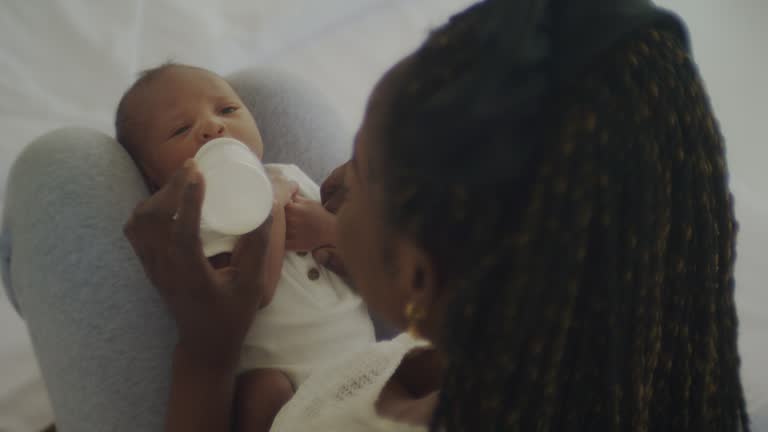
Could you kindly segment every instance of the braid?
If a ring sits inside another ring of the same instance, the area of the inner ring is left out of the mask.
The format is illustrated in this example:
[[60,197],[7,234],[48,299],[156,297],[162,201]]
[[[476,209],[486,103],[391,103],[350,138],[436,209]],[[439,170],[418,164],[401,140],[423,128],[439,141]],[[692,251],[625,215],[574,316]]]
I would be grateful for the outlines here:
[[[492,10],[483,2],[454,18],[409,59],[385,122],[381,152],[388,223],[412,238],[433,256],[443,286],[453,297],[439,345],[450,359],[431,430],[460,431],[572,430],[655,431],[747,431],[749,426],[740,379],[733,286],[735,224],[723,143],[696,68],[677,37],[656,30],[640,34],[600,58],[580,81],[567,85],[538,109],[518,117],[511,116],[502,71],[485,57],[494,57],[493,33],[482,26],[482,16]],[[495,79],[500,86],[493,94],[472,92],[470,83]]]

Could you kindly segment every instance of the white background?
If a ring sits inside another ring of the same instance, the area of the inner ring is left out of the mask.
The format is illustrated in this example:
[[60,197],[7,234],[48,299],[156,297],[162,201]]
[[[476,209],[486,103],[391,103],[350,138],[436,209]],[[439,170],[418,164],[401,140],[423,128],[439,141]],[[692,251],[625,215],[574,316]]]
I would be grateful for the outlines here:
[[[110,133],[115,103],[139,70],[169,59],[204,66],[223,74],[248,66],[267,65],[283,68],[316,84],[337,104],[350,131],[357,127],[368,91],[384,70],[423,39],[427,31],[470,0],[158,0],[154,1],[128,0],[0,0],[0,185],[4,184],[9,166],[20,148],[34,137],[60,125],[92,126]],[[745,386],[757,428],[768,430],[768,371],[760,365],[768,365],[768,293],[761,282],[768,277],[768,169],[768,148],[764,143],[764,127],[768,120],[768,4],[763,0],[666,0],[659,3],[679,12],[689,24],[695,56],[700,66],[728,143],[730,167],[741,227],[737,273],[737,299],[741,321],[741,344]],[[22,323],[0,298],[0,430],[25,431],[42,426],[50,416]],[[341,143],[332,151],[347,152],[352,143]]]

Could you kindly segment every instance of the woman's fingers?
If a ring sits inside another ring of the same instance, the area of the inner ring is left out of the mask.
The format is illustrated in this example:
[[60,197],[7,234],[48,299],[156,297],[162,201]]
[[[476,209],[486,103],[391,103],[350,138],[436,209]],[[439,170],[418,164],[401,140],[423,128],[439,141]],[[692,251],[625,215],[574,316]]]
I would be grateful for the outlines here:
[[204,195],[204,182],[202,176],[194,165],[187,168],[185,165],[186,172],[183,175],[183,179],[179,180],[176,187],[182,188],[180,202],[177,211],[172,218],[175,219],[174,228],[176,235],[177,246],[183,249],[188,249],[200,247],[200,227],[201,211]]
[[180,208],[189,183],[193,181],[202,181],[202,176],[199,172],[195,163],[193,160],[188,160],[181,169],[174,174],[170,181],[151,197],[147,201],[149,214],[150,213],[164,220],[174,220],[178,218]]
[[187,185],[191,178],[202,178],[191,160],[181,169],[177,171],[169,182],[161,189],[137,206],[126,225],[125,230],[126,235],[131,241],[148,239],[152,238],[145,231],[168,231],[168,226],[179,217],[178,213]]

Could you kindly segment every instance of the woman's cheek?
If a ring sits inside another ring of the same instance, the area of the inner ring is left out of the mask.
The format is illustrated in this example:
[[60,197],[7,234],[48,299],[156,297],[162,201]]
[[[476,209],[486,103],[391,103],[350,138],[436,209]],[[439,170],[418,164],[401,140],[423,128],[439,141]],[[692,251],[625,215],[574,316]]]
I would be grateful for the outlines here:
[[367,244],[365,220],[363,216],[357,207],[357,203],[347,200],[338,212],[338,249],[349,275],[353,282],[355,287],[361,295],[365,296],[365,292],[370,275],[368,267],[368,262],[369,248],[373,245]]
[[351,265],[349,261],[353,255],[349,250],[350,246],[349,241],[353,234],[350,231],[354,229],[350,220],[350,203],[348,202],[339,209],[337,214],[338,236],[338,250],[349,272]]

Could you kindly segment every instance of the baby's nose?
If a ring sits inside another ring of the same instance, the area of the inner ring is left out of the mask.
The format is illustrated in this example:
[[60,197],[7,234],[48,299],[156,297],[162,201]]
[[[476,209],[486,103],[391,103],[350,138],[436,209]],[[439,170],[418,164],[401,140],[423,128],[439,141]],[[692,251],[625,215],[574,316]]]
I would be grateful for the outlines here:
[[222,136],[225,129],[223,125],[219,124],[213,124],[206,128],[202,132],[202,137],[207,140]]
[[208,139],[220,136],[224,133],[224,125],[215,125],[215,126],[208,128],[207,129],[203,131],[203,138],[208,138]]

